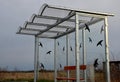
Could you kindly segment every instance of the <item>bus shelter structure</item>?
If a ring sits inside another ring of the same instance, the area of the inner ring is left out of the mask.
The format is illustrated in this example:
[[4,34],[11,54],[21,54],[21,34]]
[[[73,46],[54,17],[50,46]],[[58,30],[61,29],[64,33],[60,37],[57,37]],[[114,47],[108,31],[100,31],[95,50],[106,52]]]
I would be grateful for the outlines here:
[[[113,14],[104,13],[94,12],[86,11],[78,9],[69,8],[58,6],[54,6],[46,4],[44,4],[40,9],[38,14],[33,14],[28,22],[27,20],[22,27],[20,26],[18,31],[17,34],[30,35],[36,36],[35,37],[35,45],[34,62],[34,82],[38,79],[38,75],[39,53],[39,38],[45,38],[54,39],[54,75],[54,81],[57,82],[57,73],[56,62],[57,54],[56,43],[56,39],[57,39],[63,36],[66,36],[66,44],[68,47],[68,39],[67,35],[73,32],[75,32],[75,56],[76,74],[76,82],[80,82],[80,72],[79,68],[80,64],[79,53],[79,30],[82,30],[83,52],[83,57],[84,55],[83,62],[84,60],[84,65],[86,65],[86,57],[84,53],[85,52],[84,45],[85,47],[84,38],[85,34],[84,32],[86,25],[89,26],[98,22],[103,21],[104,21],[104,25],[105,25],[104,29],[105,47],[105,53],[106,71],[106,82],[110,82],[109,62],[109,56],[108,39],[108,16],[113,16]],[[68,48],[66,51],[66,65],[69,65],[68,52]],[[69,76],[69,71],[67,74],[68,78]],[[86,76],[85,75],[85,80],[86,78]],[[85,81],[86,82],[86,80]]]

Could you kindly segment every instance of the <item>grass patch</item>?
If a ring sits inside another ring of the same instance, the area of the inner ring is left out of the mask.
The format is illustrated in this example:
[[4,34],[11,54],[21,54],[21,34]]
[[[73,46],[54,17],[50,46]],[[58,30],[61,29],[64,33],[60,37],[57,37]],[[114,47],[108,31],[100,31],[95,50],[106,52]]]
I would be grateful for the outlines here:
[[54,80],[50,80],[43,79],[39,80],[36,82],[54,82]]
[[[16,79],[18,80],[11,79],[7,79],[9,80],[4,80],[0,81],[1,82],[33,82],[35,80],[33,79]],[[40,79],[41,80],[37,80],[37,82],[54,82],[54,80],[52,80]]]

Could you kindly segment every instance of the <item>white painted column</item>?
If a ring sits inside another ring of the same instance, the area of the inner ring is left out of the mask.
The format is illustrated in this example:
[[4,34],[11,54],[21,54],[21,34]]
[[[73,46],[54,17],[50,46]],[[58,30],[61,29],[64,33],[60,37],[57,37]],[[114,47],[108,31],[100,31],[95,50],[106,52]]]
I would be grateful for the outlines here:
[[39,39],[36,35],[35,37],[35,44],[34,57],[34,82],[36,82],[38,78],[38,71],[39,59]]
[[[86,53],[85,40],[85,28],[83,28],[82,31],[82,49],[83,61],[83,65],[86,65]],[[84,70],[83,73],[83,77],[85,80],[85,82],[87,82],[86,70]]]
[[[67,33],[66,38],[66,65],[69,66],[69,37]],[[69,70],[67,70],[67,78],[69,78],[70,77]],[[66,81],[69,82],[69,81],[70,80]]]
[[104,19],[105,28],[104,26],[104,36],[105,40],[104,38],[105,42],[105,59],[106,73],[106,82],[110,82],[110,69],[109,60],[110,62],[109,57],[109,50],[108,37],[108,21],[106,16]]
[[57,47],[56,43],[57,43],[55,38],[54,43],[54,82],[57,82],[56,76],[57,78]]
[[75,23],[75,55],[76,69],[76,82],[80,82],[80,76],[79,63],[79,19],[78,21],[79,17],[79,16],[77,12],[76,11],[75,18],[76,22]]
[[39,78],[39,39],[38,37],[37,46],[37,81]]

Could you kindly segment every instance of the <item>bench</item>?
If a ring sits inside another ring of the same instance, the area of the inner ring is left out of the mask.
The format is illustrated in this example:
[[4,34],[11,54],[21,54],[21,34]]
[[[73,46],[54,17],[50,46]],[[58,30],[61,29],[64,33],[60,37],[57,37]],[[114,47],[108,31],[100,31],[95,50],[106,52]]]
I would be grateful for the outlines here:
[[[58,77],[55,79],[60,80],[72,80],[73,82],[77,79],[76,78],[72,77],[71,78],[63,77]],[[65,65],[64,70],[76,70],[76,66],[66,66]],[[86,69],[86,65],[80,65],[80,70],[85,70]],[[80,78],[80,80],[85,80],[82,78]]]

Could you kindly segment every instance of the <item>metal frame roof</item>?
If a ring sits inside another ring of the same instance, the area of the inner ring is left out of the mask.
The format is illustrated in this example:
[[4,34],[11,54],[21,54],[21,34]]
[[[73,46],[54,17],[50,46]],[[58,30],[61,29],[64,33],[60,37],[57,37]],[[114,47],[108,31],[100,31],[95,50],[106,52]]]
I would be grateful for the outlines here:
[[[84,54],[85,51],[84,46],[85,48],[84,37],[84,29],[81,28],[88,27],[85,25],[91,25],[103,20],[105,25],[104,38],[105,36],[105,47],[106,71],[106,82],[110,82],[109,64],[109,60],[108,37],[108,29],[107,16],[113,16],[113,14],[101,13],[97,12],[83,11],[85,10],[76,9],[61,7],[53,6],[45,4],[41,7],[41,8],[38,14],[33,14],[28,22],[27,20],[22,27],[20,26],[18,31],[17,34],[34,35],[35,37],[35,48],[34,65],[34,82],[36,82],[36,80],[38,77],[38,70],[39,52],[39,38],[49,38],[54,39],[54,49],[55,47],[54,54],[55,54],[54,57],[55,78],[54,77],[55,82],[56,82],[57,71],[56,66],[56,62],[57,54],[56,56],[57,51],[56,47],[56,39],[63,36],[73,32],[75,32],[75,46],[76,70],[76,82],[79,82],[80,77],[79,70],[79,36],[79,29],[82,29],[83,51],[84,58],[84,65],[85,63],[85,55],[87,54]],[[67,50],[68,48],[68,37],[66,37],[66,42]],[[68,50],[67,51],[66,49],[67,56],[65,57],[67,57],[66,61],[68,62]]]
[[33,14],[28,22],[27,20],[22,27],[20,26],[18,31],[17,34],[33,35],[38,37],[41,38],[47,38],[56,39],[60,37],[75,31],[75,12],[78,12],[80,16],[79,17],[79,29],[84,28],[85,26],[85,24],[90,25],[91,25],[102,20],[103,20],[104,16],[113,16],[113,14],[102,13],[86,11],[78,9],[67,8],[63,7],[52,6],[47,4],[44,4],[40,9],[39,13],[37,14]]

